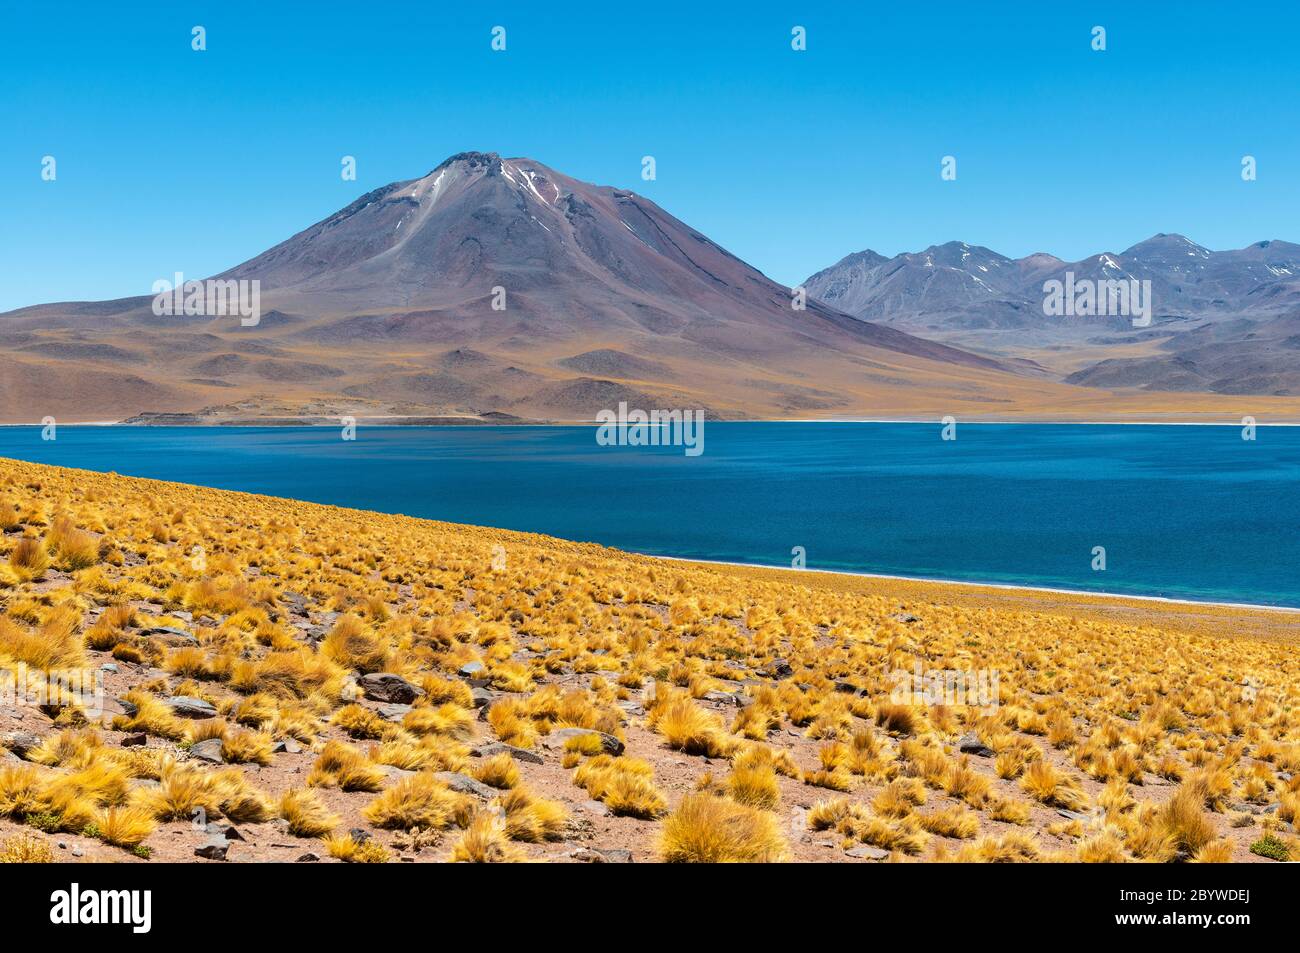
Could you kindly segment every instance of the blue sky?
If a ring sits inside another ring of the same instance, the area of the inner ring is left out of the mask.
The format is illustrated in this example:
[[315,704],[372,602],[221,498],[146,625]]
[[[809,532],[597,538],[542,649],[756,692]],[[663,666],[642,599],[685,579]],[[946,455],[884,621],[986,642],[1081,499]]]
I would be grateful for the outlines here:
[[[1215,249],[1267,238],[1300,239],[1300,128],[1296,116],[1298,3],[1024,3],[822,3],[672,4],[256,2],[6,4],[0,17],[0,310],[46,301],[146,294],[154,280],[179,271],[198,278],[245,260],[381,184],[424,174],[451,153],[473,149],[528,156],[581,179],[634,189],[787,285],[863,247],[892,254],[958,238],[1016,256],[1044,249],[1068,259],[1124,248],[1158,231],[1177,231]],[[798,23],[808,30],[807,52],[790,50],[790,28]],[[340,156],[357,156],[358,181],[340,180]],[[1244,154],[1257,156],[1259,181],[1240,180]],[[507,27],[507,52],[490,51],[490,29]],[[191,27],[206,26],[208,51],[191,51]],[[640,158],[656,156],[658,180],[640,180]],[[957,157],[957,181],[940,181],[943,155]],[[1093,25],[1107,28],[1107,51],[1089,49]],[[45,154],[57,158],[56,182],[39,177]]]

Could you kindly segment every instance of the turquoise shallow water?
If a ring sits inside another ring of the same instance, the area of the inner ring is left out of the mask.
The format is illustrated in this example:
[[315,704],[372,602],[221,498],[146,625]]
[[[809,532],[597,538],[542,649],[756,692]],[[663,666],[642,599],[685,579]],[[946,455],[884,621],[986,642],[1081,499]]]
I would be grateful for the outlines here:
[[[56,441],[42,441],[39,428],[0,428],[0,456],[540,533],[655,554],[789,566],[793,547],[805,548],[807,567],[1184,598],[1300,606],[1300,428],[1261,428],[1254,442],[1243,441],[1236,426],[961,425],[956,441],[942,442],[937,424],[709,423],[702,456],[686,457],[680,447],[599,447],[591,427],[360,428],[355,441],[345,442],[333,428],[165,428],[59,427]],[[1106,571],[1091,569],[1095,546],[1106,547]]]

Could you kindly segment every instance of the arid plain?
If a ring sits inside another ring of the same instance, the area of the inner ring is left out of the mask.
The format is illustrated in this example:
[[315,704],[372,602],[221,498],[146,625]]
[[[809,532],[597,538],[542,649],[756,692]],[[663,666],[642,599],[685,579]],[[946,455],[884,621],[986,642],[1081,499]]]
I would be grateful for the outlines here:
[[[1299,856],[1300,742],[1295,613],[671,562],[558,539],[0,460],[0,668],[35,673],[101,672],[103,697],[58,695],[0,712],[0,856],[27,860],[388,861],[1259,861]],[[955,671],[996,675],[996,693],[975,706],[898,695],[895,673]]]

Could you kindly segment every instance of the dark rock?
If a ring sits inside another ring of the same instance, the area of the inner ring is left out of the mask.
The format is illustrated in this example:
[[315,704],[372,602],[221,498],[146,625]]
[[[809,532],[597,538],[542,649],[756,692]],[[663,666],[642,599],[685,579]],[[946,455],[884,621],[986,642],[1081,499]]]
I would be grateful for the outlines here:
[[199,760],[214,764],[221,764],[225,761],[222,751],[222,740],[218,738],[212,738],[195,743],[189,750],[190,757]]
[[202,846],[195,849],[195,855],[202,858],[222,861],[226,860],[229,843],[224,836],[217,835],[209,838]]
[[25,757],[29,750],[41,744],[41,738],[37,735],[28,731],[19,730],[6,732],[0,738],[0,745],[12,751],[20,757]]
[[214,706],[204,700],[186,696],[173,696],[162,700],[171,707],[172,713],[178,717],[192,719],[203,719],[215,717],[218,713]]
[[298,593],[290,591],[286,591],[280,594],[279,600],[287,606],[292,614],[305,616],[307,614],[306,610],[307,600],[304,596]]
[[296,858],[296,862],[304,863],[315,862],[320,862],[320,856],[311,852],[307,852]]
[[776,659],[769,664],[763,672],[767,677],[778,680],[785,679],[793,676],[794,672],[787,660],[783,659]]
[[397,674],[381,672],[364,674],[358,680],[358,685],[366,698],[375,701],[408,705],[425,694],[423,689],[412,684]]
[[704,694],[701,700],[709,703],[740,707],[742,703],[738,696],[728,692],[718,691],[711,691]]
[[372,835],[364,829],[358,828],[354,828],[349,831],[352,840],[358,844],[363,844],[369,841]]
[[498,697],[497,693],[491,691],[484,688],[474,688],[471,692],[472,703],[475,708],[485,709]]
[[503,753],[508,753],[517,761],[541,765],[546,763],[541,755],[533,751],[498,742],[481,745],[470,750],[471,757],[488,758]]
[[142,636],[154,638],[167,644],[175,644],[198,645],[198,638],[191,633],[178,628],[163,626],[151,626],[142,629],[140,633]]
[[381,717],[391,722],[400,722],[412,710],[412,706],[406,704],[394,703],[380,704],[376,710]]
[[147,746],[147,735],[143,733],[129,734],[122,738],[120,743],[122,747],[142,747]]
[[846,856],[856,858],[863,858],[873,860],[881,860],[889,857],[889,852],[871,845],[858,845],[844,852]]
[[633,863],[632,851],[624,849],[606,849],[581,847],[571,852],[570,856],[579,861],[589,863]]
[[851,683],[844,681],[833,681],[834,690],[839,693],[856,695],[861,693],[861,689]]
[[1092,815],[1082,812],[1074,811],[1062,808],[1057,808],[1057,814],[1072,821],[1087,822],[1092,820]]
[[323,626],[306,623],[298,623],[294,625],[301,630],[306,641],[314,643],[318,643],[324,640],[329,634],[329,629]]
[[957,746],[959,753],[972,754],[981,757],[992,757],[995,753],[985,745],[978,737],[975,733],[971,732],[962,736],[959,740]]
[[233,825],[215,822],[211,822],[206,825],[205,831],[210,835],[219,836],[223,837],[227,840],[245,840],[237,829]]
[[542,739],[542,745],[548,749],[563,748],[566,742],[571,738],[581,737],[591,735],[599,738],[604,753],[614,756],[621,755],[625,748],[624,743],[614,736],[592,729],[570,727],[555,730]]
[[497,796],[501,792],[466,775],[457,772],[443,771],[434,775],[454,791],[487,800]]

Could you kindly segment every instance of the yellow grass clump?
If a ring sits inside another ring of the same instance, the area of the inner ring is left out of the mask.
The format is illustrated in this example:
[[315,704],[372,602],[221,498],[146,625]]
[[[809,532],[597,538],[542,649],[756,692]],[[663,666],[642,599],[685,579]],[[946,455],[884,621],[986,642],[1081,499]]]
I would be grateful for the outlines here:
[[675,810],[665,820],[658,844],[659,856],[666,862],[708,863],[759,862],[779,862],[786,858],[788,849],[775,816],[770,813],[708,794],[693,794],[685,796]]

